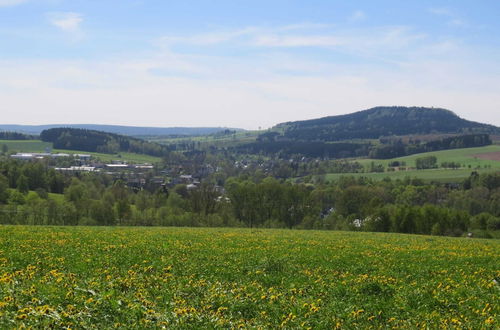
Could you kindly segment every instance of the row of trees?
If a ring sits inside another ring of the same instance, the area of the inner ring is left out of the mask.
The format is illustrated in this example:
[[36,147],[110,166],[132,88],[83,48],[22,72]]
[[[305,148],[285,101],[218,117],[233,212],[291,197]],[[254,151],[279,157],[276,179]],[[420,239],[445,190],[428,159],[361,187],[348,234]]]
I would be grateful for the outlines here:
[[36,138],[35,136],[21,133],[17,132],[4,131],[0,131],[0,140],[31,140]]

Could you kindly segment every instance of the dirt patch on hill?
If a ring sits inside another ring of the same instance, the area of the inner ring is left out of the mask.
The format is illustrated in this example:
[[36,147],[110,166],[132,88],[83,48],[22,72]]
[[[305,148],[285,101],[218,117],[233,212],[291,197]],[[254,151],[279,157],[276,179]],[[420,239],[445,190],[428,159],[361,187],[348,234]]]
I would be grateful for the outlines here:
[[473,155],[473,156],[481,159],[490,160],[500,161],[500,152],[489,152],[491,153],[487,153],[477,154]]

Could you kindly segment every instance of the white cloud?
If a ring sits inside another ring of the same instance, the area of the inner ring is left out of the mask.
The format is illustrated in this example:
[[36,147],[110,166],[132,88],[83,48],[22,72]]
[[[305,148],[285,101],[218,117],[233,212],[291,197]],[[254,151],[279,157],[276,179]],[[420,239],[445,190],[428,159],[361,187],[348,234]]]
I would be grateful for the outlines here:
[[3,7],[14,6],[22,4],[27,2],[30,0],[0,0],[0,7]]
[[260,35],[255,37],[253,41],[253,45],[257,46],[274,47],[331,47],[340,45],[343,42],[340,39],[333,36],[321,35]]
[[48,15],[50,23],[54,26],[60,29],[65,32],[72,33],[76,33],[80,31],[80,26],[83,21],[83,17],[81,14],[73,12],[64,12],[62,13],[52,13]]
[[301,47],[334,49],[344,52],[365,56],[372,54],[380,54],[403,50],[424,40],[427,36],[421,33],[417,33],[407,26],[393,26],[373,28],[341,29],[331,24],[312,24],[304,23],[300,24],[274,27],[249,27],[241,29],[183,36],[168,36],[158,39],[156,43],[164,49],[169,49],[176,45],[193,45],[205,47],[228,46],[263,48],[292,48]]
[[[449,108],[465,118],[500,125],[500,86],[499,76],[491,75],[458,61],[442,60],[421,60],[394,67],[390,70],[363,65],[300,60],[289,54],[287,58],[279,54],[267,54],[265,59],[250,59],[206,58],[175,54],[152,57],[112,59],[105,61],[0,61],[0,100],[0,111],[10,123],[95,123],[164,126],[224,126],[249,128],[268,127],[280,122],[347,113],[379,105],[417,105]],[[151,71],[156,68],[179,71],[171,75],[156,75]],[[304,75],[292,75],[278,71],[296,68],[309,73]],[[187,77],[183,73],[199,72],[203,78]]]
[[366,19],[366,15],[363,11],[357,10],[350,16],[349,20],[353,22],[360,21]]
[[[409,27],[396,26],[343,30],[331,25],[313,25],[305,23],[278,27],[254,27],[181,36],[168,36],[157,41],[160,47],[156,54],[97,60],[65,61],[58,60],[34,61],[0,61],[0,111],[10,123],[98,123],[156,126],[224,126],[249,128],[268,127],[280,122],[347,113],[379,105],[417,105],[449,108],[465,118],[500,125],[500,76],[484,67],[498,68],[496,61],[474,61],[454,54],[464,54],[467,47],[459,42],[424,35]],[[339,51],[353,60],[337,62],[328,57],[308,57],[293,51],[293,47],[320,47],[332,53]],[[226,46],[249,50],[249,56],[213,55],[225,53]],[[197,45],[191,54],[173,52],[175,45]],[[205,47],[219,47],[222,51],[205,54]],[[362,55],[370,58],[359,61],[353,57]]]
[[224,31],[207,33],[191,35],[187,36],[165,36],[161,38],[155,42],[156,45],[164,47],[168,47],[174,44],[189,44],[193,45],[206,46],[219,44],[228,42],[233,41],[238,38],[250,35],[256,32],[256,28],[250,27],[234,30],[230,31]]
[[440,7],[436,8],[431,8],[427,11],[434,15],[443,17],[447,19],[446,23],[451,26],[458,27],[467,27],[467,22],[465,21],[457,14],[452,9],[443,7]]

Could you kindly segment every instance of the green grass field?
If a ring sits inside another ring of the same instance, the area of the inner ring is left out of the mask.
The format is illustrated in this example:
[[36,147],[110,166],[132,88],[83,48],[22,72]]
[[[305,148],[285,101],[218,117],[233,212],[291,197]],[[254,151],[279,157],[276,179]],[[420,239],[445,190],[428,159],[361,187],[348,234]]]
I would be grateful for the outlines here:
[[73,150],[57,149],[52,149],[52,143],[44,142],[37,140],[28,140],[24,141],[18,140],[0,140],[0,146],[5,145],[7,146],[9,151],[22,152],[45,152],[48,147],[53,152],[59,153],[80,154],[89,154],[103,161],[121,160],[136,163],[154,163],[159,162],[162,158],[139,154],[123,152],[118,154],[109,154],[89,152]]
[[495,152],[500,152],[500,145],[491,145],[489,146],[473,148],[454,149],[418,154],[386,160],[363,159],[358,161],[364,165],[367,165],[373,161],[377,164],[382,164],[386,167],[390,161],[402,161],[406,162],[407,166],[414,167],[416,166],[415,161],[418,158],[428,156],[436,156],[439,165],[441,162],[458,162],[468,167],[469,165],[473,168],[479,167],[490,166],[496,169],[500,169],[500,161],[487,160],[474,157],[474,155]]
[[90,152],[80,151],[74,150],[54,149],[53,152],[67,153],[72,154],[89,154],[93,156],[93,157],[102,161],[109,162],[117,160],[125,161],[135,163],[155,163],[161,161],[161,158],[147,155],[139,154],[132,153],[122,152],[118,154],[109,154]]
[[190,143],[192,142],[196,143],[197,148],[204,149],[204,148],[215,147],[221,148],[224,147],[231,147],[242,144],[254,142],[258,136],[263,131],[241,131],[234,134],[226,135],[217,135],[217,134],[198,136],[183,137],[169,138],[162,138],[148,139],[149,141],[163,144],[167,145],[172,144]]
[[173,228],[46,227],[0,226],[0,328],[34,327],[39,328],[229,328],[371,328],[498,328],[500,282],[500,240],[488,240],[372,233],[275,230]]
[[0,140],[0,146],[5,145],[7,146],[9,151],[22,152],[45,152],[46,148],[52,149],[52,143],[44,142],[37,140]]
[[418,158],[428,156],[436,156],[438,164],[445,162],[457,162],[465,166],[459,169],[447,169],[443,168],[424,170],[415,170],[375,173],[350,173],[346,174],[332,173],[326,175],[326,179],[331,181],[336,180],[343,176],[366,177],[376,180],[381,180],[388,177],[392,179],[403,179],[407,177],[414,178],[419,178],[428,181],[440,181],[447,182],[461,180],[469,177],[472,171],[480,173],[486,173],[500,170],[500,161],[481,159],[474,155],[495,152],[500,152],[500,145],[492,145],[484,147],[456,149],[425,153],[385,160],[367,159],[357,159],[357,161],[366,167],[372,162],[375,164],[382,164],[386,169],[390,161],[405,161],[407,167],[416,167],[415,160]]

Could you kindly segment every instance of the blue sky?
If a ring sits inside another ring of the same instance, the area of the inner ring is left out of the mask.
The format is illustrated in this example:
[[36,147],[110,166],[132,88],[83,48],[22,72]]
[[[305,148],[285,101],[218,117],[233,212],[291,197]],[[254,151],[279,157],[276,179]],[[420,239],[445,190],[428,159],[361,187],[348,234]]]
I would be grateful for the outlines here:
[[94,123],[161,126],[223,126],[249,128],[268,127],[280,122],[347,113],[380,105],[416,105],[448,108],[467,119],[500,125],[500,1],[234,1],[62,0],[0,0],[0,111],[3,123],[35,124],[58,123]]

